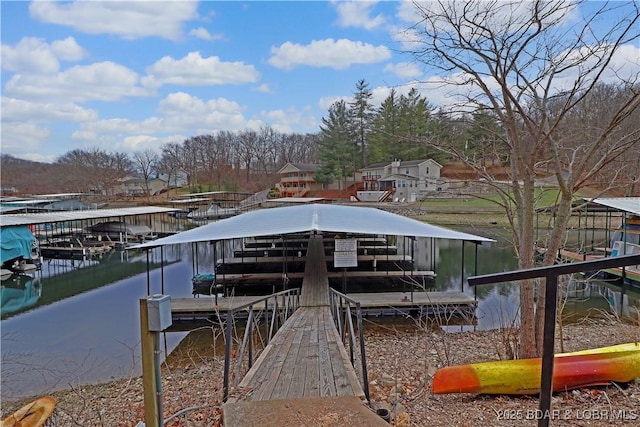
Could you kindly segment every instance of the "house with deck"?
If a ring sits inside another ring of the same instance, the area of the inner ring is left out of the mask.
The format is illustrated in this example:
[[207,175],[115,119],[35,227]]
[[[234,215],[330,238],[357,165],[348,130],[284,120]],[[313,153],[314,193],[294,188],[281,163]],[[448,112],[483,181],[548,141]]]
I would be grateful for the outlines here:
[[280,176],[280,180],[275,186],[278,193],[279,197],[306,197],[313,193],[323,189],[323,184],[315,181],[314,176],[320,165],[311,164],[288,163],[277,172]]
[[442,165],[431,159],[406,161],[396,160],[390,162],[376,163],[362,169],[362,179],[364,183],[364,190],[358,192],[358,198],[362,201],[383,201],[391,199],[397,201],[413,202],[424,198],[429,192],[443,191],[445,183],[439,178]]

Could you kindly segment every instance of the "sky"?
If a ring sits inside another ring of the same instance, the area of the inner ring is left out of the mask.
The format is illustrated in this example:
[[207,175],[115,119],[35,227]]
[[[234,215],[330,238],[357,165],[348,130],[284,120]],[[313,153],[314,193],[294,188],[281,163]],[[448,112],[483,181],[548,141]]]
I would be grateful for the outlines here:
[[[36,161],[53,162],[59,156],[76,149],[131,153],[183,141],[192,136],[213,133],[220,130],[239,131],[269,126],[280,132],[316,133],[332,102],[352,97],[358,81],[364,79],[373,91],[373,104],[379,104],[393,87],[401,93],[435,77],[436,71],[415,61],[406,53],[407,43],[398,34],[413,23],[410,1],[201,1],[88,1],[48,2],[4,1],[0,2],[2,52],[1,153]],[[447,104],[447,94],[443,88],[422,86],[421,92],[433,106]],[[640,71],[640,50],[637,45],[627,50],[625,64]]]

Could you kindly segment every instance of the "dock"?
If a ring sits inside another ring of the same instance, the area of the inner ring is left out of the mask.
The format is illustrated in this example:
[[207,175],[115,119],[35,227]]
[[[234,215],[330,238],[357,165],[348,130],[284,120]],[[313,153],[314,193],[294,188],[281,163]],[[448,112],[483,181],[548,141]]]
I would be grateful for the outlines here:
[[[637,266],[630,266],[623,269],[621,267],[606,269],[604,272],[621,280],[625,278],[635,283],[640,283],[640,268]],[[599,254],[594,254],[580,253],[564,249],[561,249],[558,256],[564,259],[574,261],[589,261],[601,259],[607,257],[607,252],[611,252],[606,250]]]
[[[411,314],[424,315],[447,312],[447,313],[472,314],[476,308],[477,302],[473,297],[462,292],[448,291],[444,292],[436,291],[419,291],[414,292],[349,293],[348,296],[360,302],[364,316],[405,315]],[[220,318],[224,319],[226,312],[233,309],[256,301],[262,298],[258,296],[231,296],[227,297],[201,296],[197,298],[171,298],[171,305],[172,316],[174,325],[188,326],[191,322],[199,324],[204,320],[208,324]],[[302,297],[301,306],[309,304]]]
[[321,238],[310,238],[308,245],[308,254],[301,294],[301,305],[277,332],[223,406],[224,421],[225,427],[237,427],[250,425],[271,426],[293,426],[306,425],[301,422],[302,411],[312,424],[331,411],[336,415],[322,425],[384,426],[389,425],[367,407],[366,398],[334,322],[329,305],[329,285]]

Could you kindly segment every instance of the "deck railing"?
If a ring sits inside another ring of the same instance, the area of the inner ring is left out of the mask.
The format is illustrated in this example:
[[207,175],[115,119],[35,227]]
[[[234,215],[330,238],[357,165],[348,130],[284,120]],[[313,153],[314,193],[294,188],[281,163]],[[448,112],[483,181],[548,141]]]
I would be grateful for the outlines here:
[[[370,401],[368,374],[367,369],[361,303],[350,298],[346,295],[330,288],[329,297],[332,316],[344,345],[349,349],[350,362],[356,371],[360,371],[363,389],[367,401]],[[356,334],[354,329],[353,318],[355,314],[357,325],[359,346],[356,345]],[[359,356],[360,362],[360,370],[356,364],[356,356]]]
[[[254,332],[258,332],[260,319],[262,317],[265,329],[266,347],[277,331],[299,306],[300,296],[298,287],[278,292],[238,307],[229,309],[227,313],[225,331],[225,358],[223,392],[223,402],[228,400],[232,367],[234,362],[233,370],[234,374],[232,387],[235,387],[246,372],[242,372],[244,365],[247,372],[253,365],[254,359]],[[242,341],[236,353],[235,361],[232,361],[234,342],[232,333],[235,325],[236,315],[240,313],[246,314],[246,324]]]

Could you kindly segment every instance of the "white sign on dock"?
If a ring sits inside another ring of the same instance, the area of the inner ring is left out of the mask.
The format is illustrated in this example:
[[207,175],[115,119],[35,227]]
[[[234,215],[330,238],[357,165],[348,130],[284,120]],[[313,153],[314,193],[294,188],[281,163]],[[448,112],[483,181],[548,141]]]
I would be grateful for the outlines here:
[[357,240],[355,239],[335,239],[335,251],[338,252],[353,252],[357,251]]
[[334,267],[338,268],[349,267],[357,267],[357,239],[336,239],[335,242],[334,263]]
[[334,252],[334,267],[357,267],[357,252]]

